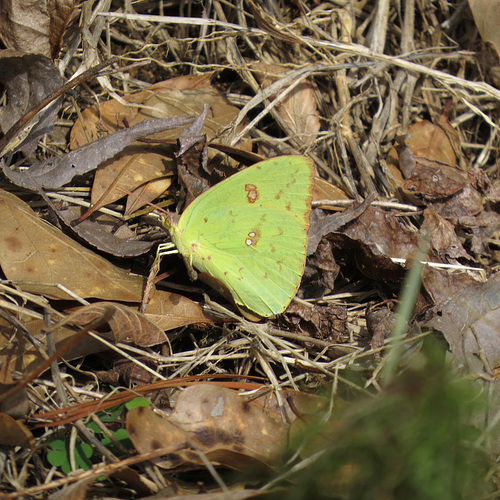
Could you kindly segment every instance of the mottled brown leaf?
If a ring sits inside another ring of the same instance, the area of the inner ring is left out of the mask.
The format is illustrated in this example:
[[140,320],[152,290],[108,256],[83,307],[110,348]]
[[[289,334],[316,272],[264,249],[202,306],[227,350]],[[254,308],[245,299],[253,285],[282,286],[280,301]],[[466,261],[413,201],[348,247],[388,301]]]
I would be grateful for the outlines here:
[[464,188],[453,196],[445,200],[429,200],[427,206],[432,209],[442,217],[449,219],[457,219],[478,214],[483,208],[483,201],[480,193],[470,185],[468,183]]
[[312,297],[321,297],[331,292],[334,288],[335,281],[340,271],[340,266],[336,263],[331,246],[331,242],[325,238],[321,240],[314,253],[307,258],[306,265],[303,275],[300,288],[298,294],[299,298]]
[[331,232],[335,232],[348,223],[360,216],[371,204],[376,197],[376,193],[371,193],[363,202],[343,211],[343,212],[325,216],[319,211],[315,210],[312,213],[308,238],[307,256],[314,253],[322,237]]
[[472,232],[471,249],[475,254],[482,255],[489,255],[492,253],[492,249],[489,244],[493,243],[492,247],[496,250],[493,240],[500,230],[500,214],[495,211],[486,211],[481,213],[476,217],[462,217],[459,221],[460,225],[467,228]]
[[199,465],[203,464],[195,448],[200,449],[214,464],[240,469],[254,463],[263,463],[271,467],[277,465],[279,455],[286,443],[286,428],[278,414],[252,402],[247,402],[233,390],[207,383],[201,383],[185,389],[178,394],[174,412],[167,418],[162,417],[146,407],[133,409],[127,413],[126,427],[131,440],[138,451],[144,453],[166,447],[165,454],[159,463],[162,467],[173,468],[189,465]]
[[321,305],[315,304],[311,307],[307,305],[297,302],[292,302],[285,311],[284,321],[288,326],[292,327],[292,331],[296,331],[309,337],[327,341],[333,343],[339,342],[347,331],[347,307],[333,304]]
[[373,255],[380,255],[392,258],[402,258],[406,259],[412,257],[416,247],[417,237],[417,233],[409,230],[402,225],[398,219],[393,213],[377,207],[369,207],[356,219],[346,227],[343,233],[354,240],[358,240],[371,249]]
[[68,299],[68,293],[54,287],[58,284],[63,285],[82,297],[96,297],[106,300],[119,300],[131,302],[140,302],[144,283],[144,277],[131,274],[115,266],[108,261],[84,247],[38,217],[27,204],[6,191],[0,191],[0,217],[3,222],[0,226],[0,266],[8,279],[23,282],[20,286],[23,290],[43,293],[49,297]]
[[498,326],[500,322],[500,274],[498,273],[489,278],[487,282],[473,284],[455,293],[451,294],[442,307],[438,308],[434,317],[426,325],[442,332],[448,342],[454,363],[458,365],[464,365],[470,370],[475,373],[491,372],[493,368],[500,366],[500,330]]
[[435,199],[444,198],[456,194],[465,188],[468,181],[465,173],[455,167],[432,162],[424,162],[421,160],[417,160],[416,165],[408,178],[404,183],[404,188],[420,194],[429,199]]
[[416,250],[418,235],[416,231],[411,231],[404,226],[393,213],[377,207],[369,207],[356,219],[347,224],[345,228],[341,228],[339,232],[331,233],[327,236],[332,245],[333,253],[338,264],[347,269],[357,269],[369,278],[386,282],[399,282],[405,274],[405,269],[400,265],[393,262],[392,258],[407,259],[411,258]]
[[474,277],[466,272],[453,272],[429,266],[424,266],[422,273],[422,286],[429,297],[432,306],[439,306],[445,302],[452,296],[469,286],[478,283],[479,276]]
[[[117,200],[127,196],[126,216],[145,205],[147,202],[151,202],[171,186],[171,177],[175,171],[175,161],[167,156],[164,147],[138,145],[134,144],[127,147],[121,152],[97,167],[92,188],[91,198],[92,206],[90,213]],[[128,192],[133,192],[129,197]]]
[[[211,107],[201,133],[212,139],[220,128],[227,126],[238,113],[238,108],[230,105],[224,94],[210,87],[202,88],[208,82],[207,78],[195,80],[183,77],[156,84],[141,92],[125,96],[125,101],[130,102],[129,106],[113,100],[102,103],[97,107],[88,108],[82,114],[83,119],[76,122],[71,133],[71,148],[77,148],[87,143],[87,136],[94,140],[127,126],[132,126],[154,116],[164,118],[179,116],[185,112],[197,116],[201,114],[205,103]],[[139,187],[158,178],[174,172],[174,145],[179,135],[178,131],[164,131],[149,140],[159,142],[162,149],[161,154],[151,155],[151,148],[141,144],[135,144],[129,150],[100,166],[96,173],[92,194],[92,201],[97,207],[112,202],[124,196],[123,188],[132,192]],[[149,201],[153,199],[148,191],[142,197]],[[242,148],[251,149],[250,143],[243,143]],[[152,152],[160,153],[158,148]],[[202,81],[202,87],[197,86]],[[183,89],[183,85],[189,86]],[[136,206],[138,201],[134,199]]]
[[[10,193],[0,190],[0,217],[4,222],[0,227],[0,266],[8,279],[21,282],[17,285],[24,290],[43,294],[49,298],[69,299],[68,293],[56,286],[60,284],[84,298],[95,297],[101,299],[137,303],[141,302],[146,279],[115,266],[107,260],[87,249],[38,217],[29,206]],[[189,324],[211,322],[200,306],[189,299],[173,293],[155,290],[147,309],[150,314],[149,319],[163,330],[167,330]]]
[[[94,477],[87,478],[81,479],[71,484],[64,486],[64,487],[48,496],[46,500],[65,500],[69,499],[74,500],[85,500],[87,497],[87,492],[89,488],[97,479]],[[129,474],[134,473],[130,469],[126,468],[126,470]]]
[[[408,185],[413,186],[413,190],[419,191],[423,184],[422,177],[429,183],[429,177],[424,177],[427,172],[426,165],[449,166],[454,167],[457,162],[456,151],[458,147],[456,133],[449,123],[445,111],[441,116],[437,125],[425,120],[412,125],[405,136],[400,136],[398,140],[399,144],[390,151],[387,159],[387,163],[397,187],[403,188],[404,181],[413,175],[415,180]],[[413,172],[419,162],[422,166],[419,171]],[[432,186],[432,173],[430,179],[429,190]]]
[[63,36],[67,26],[71,18],[76,0],[47,0],[47,9],[50,17],[49,38],[49,44],[51,52],[51,57],[53,60],[57,58],[59,54],[63,41]]
[[95,373],[99,380],[104,383],[110,384],[115,386],[119,384],[129,387],[151,383],[155,380],[155,375],[142,366],[135,362],[135,361],[139,361],[147,366],[151,367],[152,363],[150,358],[145,356],[134,356],[134,361],[122,357],[118,357],[113,361],[113,365],[109,368],[105,370],[97,370]]
[[464,259],[471,262],[473,260],[463,247],[462,243],[456,234],[454,226],[449,222],[430,209],[424,210],[424,222],[421,229],[430,235],[430,248],[437,260],[441,262],[457,264],[459,259]]
[[[313,190],[313,201],[322,200],[345,200],[349,199],[345,192],[337,186],[319,177],[315,177],[314,181]],[[332,206],[326,206],[324,207],[318,207],[328,210],[332,210]]]
[[389,335],[393,327],[395,317],[395,313],[393,309],[387,306],[372,308],[367,308],[366,315],[366,324],[368,332],[371,336],[370,347],[373,349],[379,349],[383,347],[385,343],[385,340]]

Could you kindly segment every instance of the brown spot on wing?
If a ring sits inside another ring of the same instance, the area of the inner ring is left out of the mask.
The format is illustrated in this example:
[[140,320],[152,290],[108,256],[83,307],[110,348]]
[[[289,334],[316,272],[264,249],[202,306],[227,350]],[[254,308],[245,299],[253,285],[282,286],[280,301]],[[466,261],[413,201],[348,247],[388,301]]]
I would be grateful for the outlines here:
[[255,247],[260,239],[261,235],[261,234],[260,230],[256,229],[250,230],[245,240],[246,247],[247,246],[251,246]]
[[259,197],[259,193],[256,185],[252,184],[247,184],[245,185],[245,189],[247,192],[247,198],[250,204],[251,203],[255,203]]

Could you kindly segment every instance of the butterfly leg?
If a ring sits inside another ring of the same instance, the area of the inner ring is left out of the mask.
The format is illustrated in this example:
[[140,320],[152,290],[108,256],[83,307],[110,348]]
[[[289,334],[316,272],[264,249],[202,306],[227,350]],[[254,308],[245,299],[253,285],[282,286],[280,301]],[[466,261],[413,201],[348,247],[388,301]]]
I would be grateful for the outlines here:
[[178,253],[178,251],[175,247],[175,245],[171,242],[167,243],[163,243],[159,245],[158,244],[157,253],[157,258],[162,257],[166,255],[169,255]]

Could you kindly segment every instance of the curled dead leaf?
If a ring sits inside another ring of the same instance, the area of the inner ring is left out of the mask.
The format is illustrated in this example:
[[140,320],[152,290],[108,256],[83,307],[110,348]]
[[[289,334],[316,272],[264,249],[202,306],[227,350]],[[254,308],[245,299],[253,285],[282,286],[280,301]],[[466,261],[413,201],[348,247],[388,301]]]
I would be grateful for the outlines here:
[[108,323],[112,333],[114,342],[132,343],[141,346],[152,346],[169,341],[164,331],[152,322],[143,314],[130,307],[120,304],[108,302],[99,302],[87,306],[83,306],[74,311],[59,323],[59,327],[69,324],[84,326],[102,316],[105,309],[111,307],[113,311],[113,315]]
[[0,445],[13,447],[18,446],[25,448],[35,448],[36,442],[34,437],[30,430],[21,422],[4,413],[0,413]]

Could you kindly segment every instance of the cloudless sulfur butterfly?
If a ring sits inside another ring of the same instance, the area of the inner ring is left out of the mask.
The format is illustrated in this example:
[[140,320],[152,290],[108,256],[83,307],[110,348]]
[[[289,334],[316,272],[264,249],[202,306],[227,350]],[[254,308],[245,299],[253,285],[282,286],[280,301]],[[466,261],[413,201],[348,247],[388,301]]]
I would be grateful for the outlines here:
[[[300,284],[305,264],[313,181],[315,170],[311,160],[301,156],[283,156],[258,163],[224,180],[202,194],[188,206],[176,222],[174,216],[165,225],[178,251],[183,257],[190,272],[193,268],[209,275],[209,282],[217,282],[229,291],[236,305],[248,317],[266,317],[283,312],[294,296]],[[164,248],[173,248],[167,244]]]

